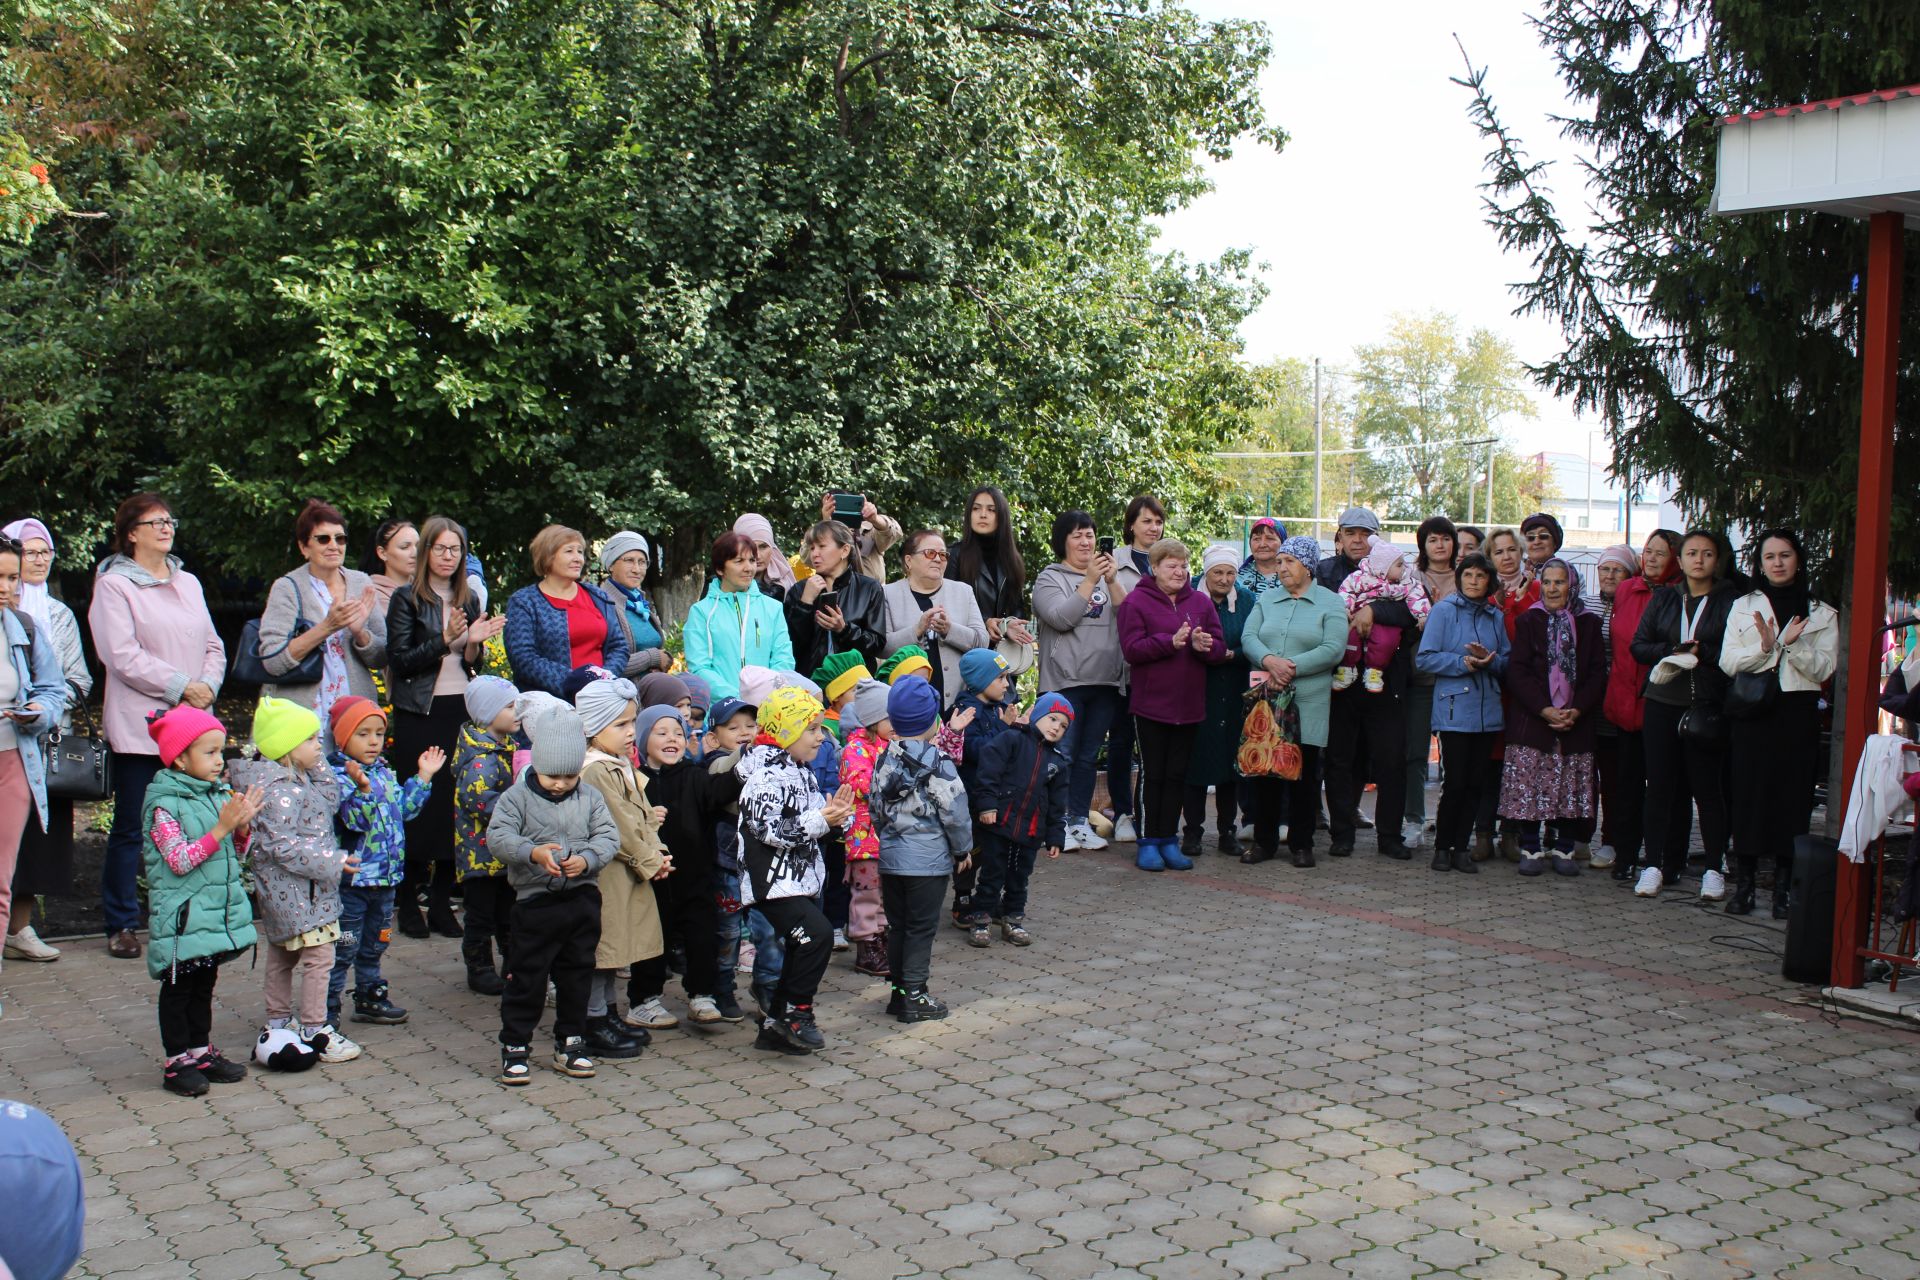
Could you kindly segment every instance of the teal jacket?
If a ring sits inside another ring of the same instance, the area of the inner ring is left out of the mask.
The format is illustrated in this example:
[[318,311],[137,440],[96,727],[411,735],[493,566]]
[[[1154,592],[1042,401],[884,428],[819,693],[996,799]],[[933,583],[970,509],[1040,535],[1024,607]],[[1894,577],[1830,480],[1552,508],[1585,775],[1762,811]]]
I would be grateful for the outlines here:
[[1290,659],[1297,666],[1293,686],[1303,745],[1325,747],[1328,737],[1332,680],[1331,674],[1345,648],[1349,624],[1343,603],[1337,594],[1316,583],[1300,596],[1293,596],[1283,586],[1262,593],[1244,627],[1241,650],[1252,669],[1259,670],[1268,655]]
[[[215,853],[184,875],[176,874],[167,864],[149,835],[143,846],[148,891],[150,939],[146,954],[150,976],[163,979],[179,963],[253,947],[256,936],[242,865],[231,837],[224,839]],[[227,783],[198,780],[174,768],[162,768],[147,789],[142,816],[143,831],[152,832],[155,809],[163,807],[179,824],[183,835],[190,840],[206,835],[216,826],[220,809],[232,793]]]
[[750,584],[744,592],[726,592],[717,578],[713,579],[705,596],[692,607],[682,632],[686,669],[707,681],[715,701],[739,695],[739,673],[742,665],[757,665],[777,671],[794,670],[794,658],[789,630],[781,604]]

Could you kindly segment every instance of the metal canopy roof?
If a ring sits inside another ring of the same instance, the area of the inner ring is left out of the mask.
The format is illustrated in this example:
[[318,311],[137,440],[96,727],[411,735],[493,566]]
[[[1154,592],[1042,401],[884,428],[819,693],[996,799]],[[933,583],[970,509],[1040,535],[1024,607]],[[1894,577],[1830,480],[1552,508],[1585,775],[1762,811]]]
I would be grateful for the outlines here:
[[1811,209],[1851,217],[1864,217],[1881,212],[1901,212],[1908,227],[1920,228],[1920,86],[1911,86],[1723,117],[1712,212],[1725,215],[1792,209]]

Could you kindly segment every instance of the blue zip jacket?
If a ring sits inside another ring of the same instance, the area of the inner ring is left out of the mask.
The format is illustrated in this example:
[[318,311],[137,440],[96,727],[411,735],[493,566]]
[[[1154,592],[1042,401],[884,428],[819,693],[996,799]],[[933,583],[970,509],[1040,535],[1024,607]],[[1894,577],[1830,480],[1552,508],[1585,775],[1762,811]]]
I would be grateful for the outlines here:
[[976,691],[968,690],[961,694],[954,707],[955,715],[971,706],[976,715],[963,732],[963,752],[957,772],[970,795],[976,788],[979,770],[985,749],[997,736],[1014,727],[1002,719],[1001,710],[1007,704],[986,702]]
[[996,811],[995,831],[1010,842],[1023,847],[1062,846],[1065,836],[1069,762],[1059,748],[1043,739],[1035,726],[1028,725],[1010,726],[1009,731],[996,736],[983,753],[976,788],[968,794],[974,814]]
[[714,577],[704,597],[692,606],[682,630],[686,668],[707,681],[714,699],[738,696],[740,670],[743,665],[763,666],[775,671],[795,670],[790,633],[781,603],[760,592],[757,584],[750,584],[744,592],[726,592]]
[[[523,691],[539,690],[558,696],[573,669],[566,611],[552,607],[535,584],[516,591],[509,599],[503,640],[516,685]],[[627,635],[613,603],[601,589],[583,582],[578,585],[597,603],[607,628],[600,664],[617,674],[625,671],[628,654]]]
[[[1455,592],[1432,606],[1415,659],[1417,670],[1436,676],[1431,726],[1437,732],[1496,732],[1504,728],[1501,685],[1511,654],[1502,611],[1490,602],[1474,602]],[[1477,642],[1495,655],[1493,661],[1478,671],[1471,671],[1464,662],[1468,644]]]
[[406,851],[405,824],[417,817],[425,807],[431,787],[414,776],[401,783],[383,756],[363,769],[370,788],[362,793],[345,769],[345,756],[336,753],[331,760],[341,796],[338,814],[340,825],[361,839],[342,841],[349,849],[358,852],[362,863],[348,883],[356,887],[394,887],[403,880]]

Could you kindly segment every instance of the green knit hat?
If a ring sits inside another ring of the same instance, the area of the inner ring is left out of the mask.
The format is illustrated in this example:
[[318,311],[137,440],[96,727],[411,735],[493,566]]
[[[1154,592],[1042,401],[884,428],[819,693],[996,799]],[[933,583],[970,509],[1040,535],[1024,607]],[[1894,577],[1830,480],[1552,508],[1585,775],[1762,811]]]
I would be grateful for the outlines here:
[[851,690],[863,679],[873,678],[861,654],[852,650],[833,653],[826,658],[812,676],[813,682],[822,688],[829,707],[843,694]]
[[890,685],[906,675],[918,674],[931,679],[932,667],[929,656],[921,646],[909,644],[897,649],[882,665],[877,677]]

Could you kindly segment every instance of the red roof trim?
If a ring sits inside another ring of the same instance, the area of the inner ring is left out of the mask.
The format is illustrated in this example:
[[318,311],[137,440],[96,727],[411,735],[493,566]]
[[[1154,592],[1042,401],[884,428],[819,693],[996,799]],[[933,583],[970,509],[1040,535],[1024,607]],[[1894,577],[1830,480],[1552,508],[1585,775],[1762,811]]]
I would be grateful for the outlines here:
[[1911,97],[1920,97],[1920,84],[1881,90],[1801,104],[1722,116],[1722,124],[1728,124],[1772,118],[1781,118],[1879,102],[1889,102]]

